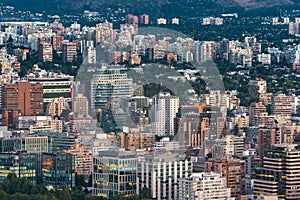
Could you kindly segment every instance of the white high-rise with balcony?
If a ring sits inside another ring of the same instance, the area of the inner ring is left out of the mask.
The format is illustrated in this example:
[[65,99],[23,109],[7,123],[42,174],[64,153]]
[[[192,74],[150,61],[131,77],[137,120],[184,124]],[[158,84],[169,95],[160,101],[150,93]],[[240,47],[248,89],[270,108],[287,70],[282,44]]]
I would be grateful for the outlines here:
[[154,96],[152,100],[151,118],[153,127],[153,132],[154,130],[155,135],[163,136],[167,136],[167,135],[171,136],[175,134],[174,128],[175,124],[174,120],[178,111],[179,107],[179,98],[175,96],[172,96],[170,93],[166,92],[160,92],[159,94]]

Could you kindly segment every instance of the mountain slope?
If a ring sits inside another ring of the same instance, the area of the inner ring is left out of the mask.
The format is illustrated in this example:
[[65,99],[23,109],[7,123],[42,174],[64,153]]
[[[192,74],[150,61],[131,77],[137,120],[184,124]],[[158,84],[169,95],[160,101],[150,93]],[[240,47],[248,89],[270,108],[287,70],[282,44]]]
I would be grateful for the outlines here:
[[300,7],[294,2],[299,2],[299,0],[230,0],[0,0],[4,5],[12,5],[19,9],[30,10],[37,12],[45,11],[49,13],[60,13],[81,12],[85,10],[104,12],[109,8],[114,9],[123,8],[127,8],[128,11],[136,14],[147,13],[153,16],[186,16],[190,17],[192,16],[196,17],[198,16],[218,14],[224,12],[243,12],[244,10],[261,9],[265,9],[273,7],[294,6]]

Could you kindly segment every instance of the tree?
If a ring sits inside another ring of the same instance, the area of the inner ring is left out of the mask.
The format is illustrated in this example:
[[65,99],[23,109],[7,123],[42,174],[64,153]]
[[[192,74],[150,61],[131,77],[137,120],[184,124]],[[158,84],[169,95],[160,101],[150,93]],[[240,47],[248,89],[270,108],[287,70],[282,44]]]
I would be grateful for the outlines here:
[[140,194],[140,198],[151,199],[152,199],[151,190],[152,189],[147,188],[143,188],[140,192],[139,196]]

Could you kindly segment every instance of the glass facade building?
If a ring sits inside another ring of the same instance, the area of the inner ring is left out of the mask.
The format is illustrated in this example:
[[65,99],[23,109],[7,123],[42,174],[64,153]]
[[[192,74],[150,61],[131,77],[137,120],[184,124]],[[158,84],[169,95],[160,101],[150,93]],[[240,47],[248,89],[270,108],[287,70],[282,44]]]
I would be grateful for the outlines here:
[[94,157],[93,162],[94,169],[93,170],[93,196],[100,196],[109,198],[119,194],[126,195],[130,195],[135,194],[136,190],[136,179],[137,159],[136,155],[133,153],[120,150],[111,150],[102,152],[100,156]]
[[43,181],[46,186],[51,186],[55,188],[60,188],[64,184],[71,188],[75,186],[75,164],[74,155],[67,153],[43,153],[42,156],[42,177]]
[[19,151],[21,152],[11,153],[0,153],[0,182],[3,182],[10,173],[17,174],[15,175],[19,178],[25,177],[29,179],[32,183],[36,183],[36,173],[37,167],[36,163],[37,161],[37,157],[35,153],[30,153],[23,151],[24,152]]

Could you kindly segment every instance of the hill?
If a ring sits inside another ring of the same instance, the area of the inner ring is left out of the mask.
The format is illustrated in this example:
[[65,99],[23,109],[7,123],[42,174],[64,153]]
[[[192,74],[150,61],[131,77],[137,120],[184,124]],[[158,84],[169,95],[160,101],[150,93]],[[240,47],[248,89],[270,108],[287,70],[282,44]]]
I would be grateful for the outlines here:
[[19,9],[35,11],[36,12],[46,11],[48,13],[77,13],[85,10],[96,11],[104,13],[109,9],[116,10],[120,8],[126,8],[127,11],[137,14],[147,13],[153,16],[170,17],[177,16],[194,17],[210,15],[214,15],[226,12],[236,12],[241,13],[245,11],[261,9],[265,10],[271,8],[293,7],[299,9],[299,0],[224,0],[83,0],[21,0],[0,0],[0,3],[13,6]]

